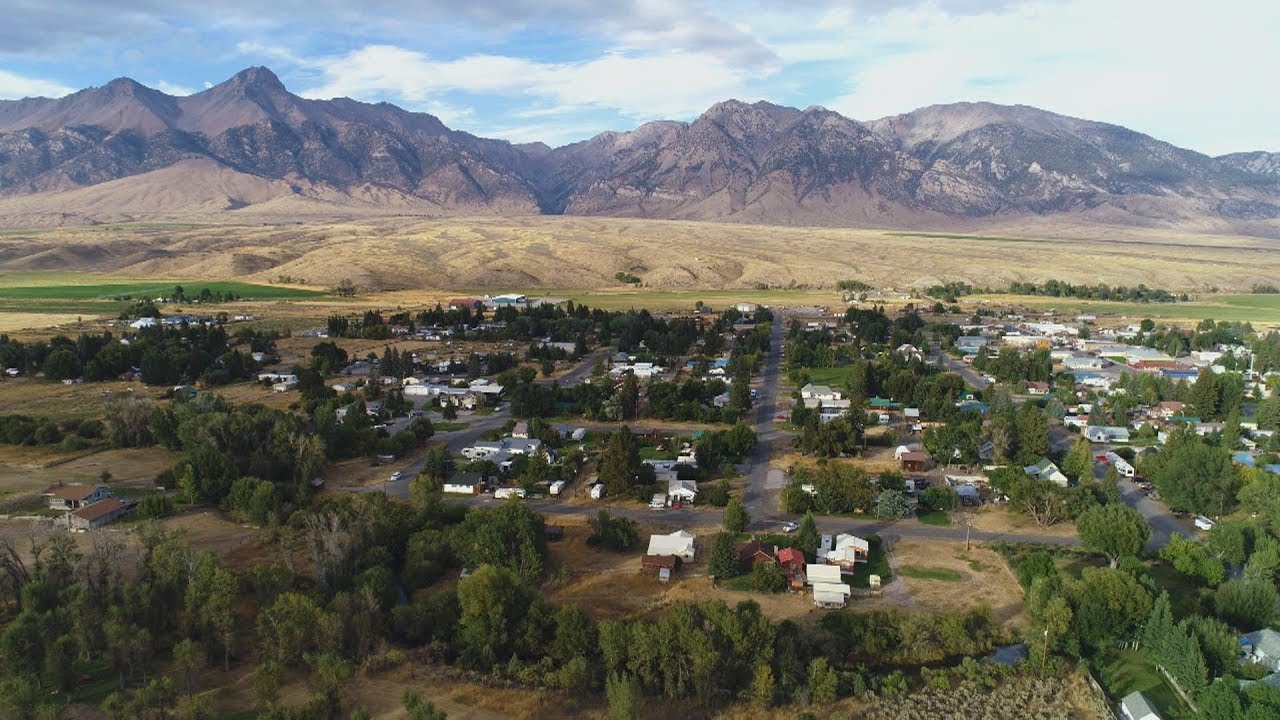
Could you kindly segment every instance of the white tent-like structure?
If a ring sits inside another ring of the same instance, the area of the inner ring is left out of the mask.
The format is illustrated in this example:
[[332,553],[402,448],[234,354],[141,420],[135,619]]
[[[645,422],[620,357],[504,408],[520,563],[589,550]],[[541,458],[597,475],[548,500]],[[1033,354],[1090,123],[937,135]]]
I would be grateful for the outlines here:
[[674,555],[684,560],[692,560],[696,553],[695,536],[683,530],[679,530],[668,535],[651,535],[647,555]]

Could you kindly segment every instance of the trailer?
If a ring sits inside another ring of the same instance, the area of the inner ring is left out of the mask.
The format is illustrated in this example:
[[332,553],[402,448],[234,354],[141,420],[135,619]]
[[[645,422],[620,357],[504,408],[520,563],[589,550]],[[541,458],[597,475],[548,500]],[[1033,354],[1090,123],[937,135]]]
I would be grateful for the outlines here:
[[1131,464],[1114,452],[1108,452],[1105,459],[1114,467],[1120,476],[1128,478],[1132,478],[1136,476],[1136,470]]
[[565,481],[559,480],[551,483],[548,489],[549,494],[553,496],[557,496],[561,494],[565,486]]
[[523,499],[526,495],[524,488],[500,488],[495,491],[494,496],[497,499],[505,499],[516,498]]

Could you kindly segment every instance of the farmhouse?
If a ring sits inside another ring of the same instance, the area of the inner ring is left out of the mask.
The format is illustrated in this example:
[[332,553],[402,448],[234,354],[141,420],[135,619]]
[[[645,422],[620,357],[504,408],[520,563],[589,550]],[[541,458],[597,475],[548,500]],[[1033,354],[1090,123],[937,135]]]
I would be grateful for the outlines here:
[[776,562],[774,555],[769,551],[759,542],[752,540],[736,546],[735,551],[736,558],[740,564],[767,564]]
[[838,566],[842,572],[852,572],[858,563],[866,563],[869,559],[869,544],[867,540],[849,534],[841,534],[836,537],[833,549],[827,553],[825,559],[828,565]]
[[646,555],[672,555],[684,560],[693,560],[696,553],[695,536],[683,530],[679,530],[668,535],[651,535]]
[[108,497],[100,501],[82,508],[70,514],[69,519],[70,527],[75,530],[86,530],[98,528],[110,523],[132,510],[134,505],[113,497]]
[[1036,465],[1024,466],[1024,472],[1028,475],[1035,478],[1052,482],[1062,487],[1068,486],[1070,482],[1069,480],[1052,461],[1047,458],[1042,458]]
[[1095,443],[1127,443],[1130,439],[1130,435],[1128,429],[1123,427],[1105,426],[1089,426],[1084,429],[1084,434],[1086,438]]
[[65,484],[52,485],[44,491],[43,496],[47,499],[48,507],[55,510],[76,510],[98,502],[109,497],[111,493],[106,485]]

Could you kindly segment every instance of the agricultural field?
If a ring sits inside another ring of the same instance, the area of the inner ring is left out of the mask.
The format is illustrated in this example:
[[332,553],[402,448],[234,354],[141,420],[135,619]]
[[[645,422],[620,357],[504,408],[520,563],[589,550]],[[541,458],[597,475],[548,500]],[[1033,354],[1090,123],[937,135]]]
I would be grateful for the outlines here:
[[1190,302],[1164,303],[1117,302],[1038,296],[997,294],[968,296],[960,299],[960,307],[970,310],[986,306],[1007,307],[1021,307],[1042,311],[1051,310],[1065,315],[1091,314],[1100,315],[1100,324],[1114,324],[1119,321],[1135,322],[1144,318],[1183,324],[1194,324],[1202,320],[1249,322],[1257,328],[1280,328],[1280,294],[1205,294],[1197,296]]

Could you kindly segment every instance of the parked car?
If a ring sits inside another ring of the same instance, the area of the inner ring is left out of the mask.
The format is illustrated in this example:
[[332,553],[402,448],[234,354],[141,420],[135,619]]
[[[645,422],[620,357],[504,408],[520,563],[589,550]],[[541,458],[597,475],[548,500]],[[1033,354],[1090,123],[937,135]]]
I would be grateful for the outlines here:
[[782,527],[782,531],[788,534],[796,532],[799,528],[799,524],[793,521],[785,523]]
[[402,471],[396,471],[391,474],[390,479],[392,482],[397,481],[402,478]]
[[1201,515],[1195,517],[1194,524],[1196,528],[1207,531],[1213,529],[1215,522],[1208,517]]

